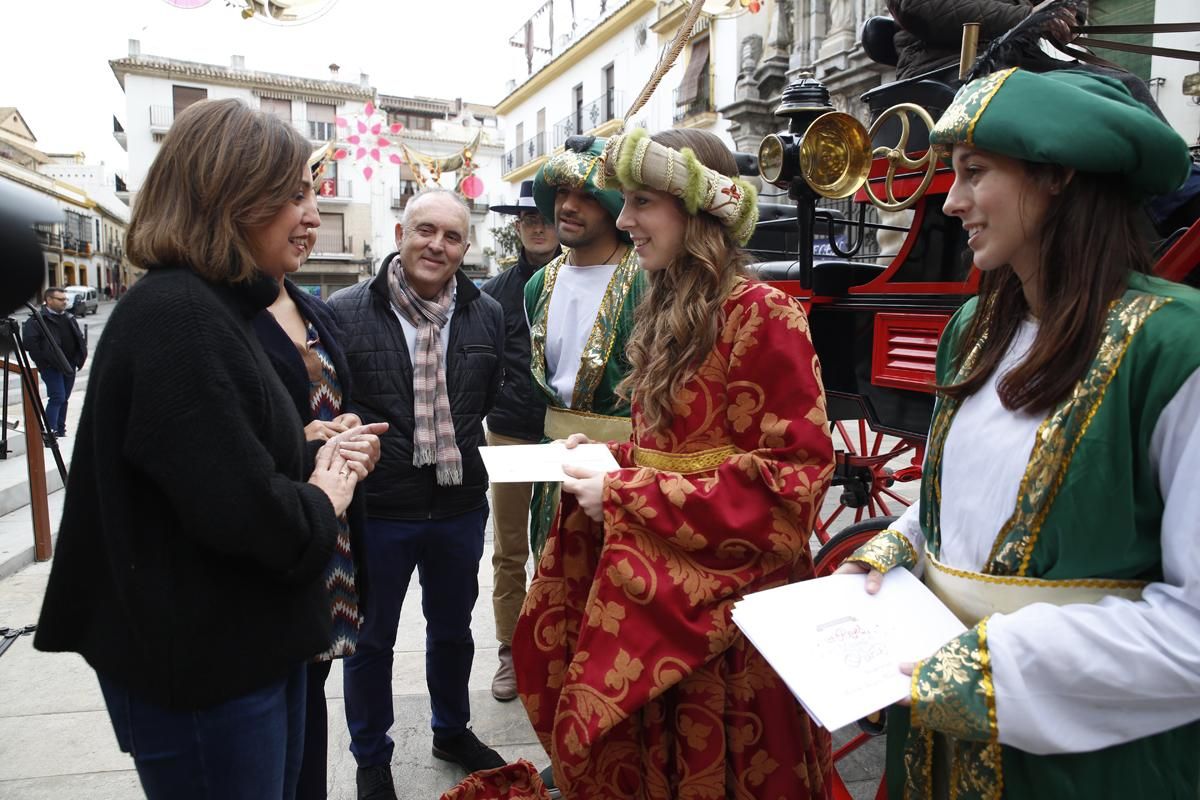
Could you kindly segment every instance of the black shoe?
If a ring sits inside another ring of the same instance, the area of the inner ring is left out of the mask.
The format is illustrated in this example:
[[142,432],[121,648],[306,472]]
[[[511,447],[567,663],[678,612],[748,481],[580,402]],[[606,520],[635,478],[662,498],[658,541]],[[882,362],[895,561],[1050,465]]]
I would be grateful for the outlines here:
[[398,800],[395,790],[391,771],[390,764],[384,764],[368,767],[358,767],[356,773],[357,795],[358,800]]
[[462,734],[445,739],[433,738],[432,754],[440,759],[457,763],[469,773],[503,766],[507,763],[497,752],[480,741],[469,727]]
[[554,778],[552,766],[548,766],[539,773],[540,777],[547,790],[550,800],[560,800],[562,797],[561,791],[557,789]]

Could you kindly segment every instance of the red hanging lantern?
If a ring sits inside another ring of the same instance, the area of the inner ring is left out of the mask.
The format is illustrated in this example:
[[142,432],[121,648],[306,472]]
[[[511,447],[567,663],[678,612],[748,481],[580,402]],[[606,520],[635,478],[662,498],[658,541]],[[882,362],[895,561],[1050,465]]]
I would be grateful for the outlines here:
[[484,187],[483,181],[477,175],[470,175],[463,180],[460,188],[463,195],[469,199],[473,200],[477,198],[483,193]]

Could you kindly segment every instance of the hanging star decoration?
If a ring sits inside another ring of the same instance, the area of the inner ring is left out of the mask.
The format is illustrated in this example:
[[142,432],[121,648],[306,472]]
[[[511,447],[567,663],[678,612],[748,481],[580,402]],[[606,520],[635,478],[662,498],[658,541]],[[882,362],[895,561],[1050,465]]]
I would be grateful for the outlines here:
[[[370,181],[377,170],[373,164],[381,164],[384,151],[392,146],[392,141],[384,135],[385,130],[394,135],[400,133],[404,126],[399,123],[387,124],[386,117],[376,107],[372,101],[367,101],[363,108],[362,114],[351,118],[339,116],[334,119],[339,132],[338,139],[350,145],[350,149],[338,148],[333,155],[334,160],[341,161],[352,158],[355,166],[360,168],[365,180]],[[388,160],[392,163],[401,164],[399,157],[393,153]]]

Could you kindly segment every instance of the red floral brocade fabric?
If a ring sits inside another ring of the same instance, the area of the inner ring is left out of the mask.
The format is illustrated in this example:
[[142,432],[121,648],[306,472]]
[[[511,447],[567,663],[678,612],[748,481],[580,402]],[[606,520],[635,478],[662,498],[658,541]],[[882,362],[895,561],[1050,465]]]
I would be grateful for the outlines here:
[[[746,594],[813,576],[809,541],[816,512],[832,475],[833,459],[820,372],[803,311],[791,297],[762,283],[739,282],[727,300],[717,345],[675,401],[673,426],[665,433],[647,433],[633,404],[633,442],[611,445],[622,468],[604,479],[604,526],[592,522],[566,493],[533,579],[513,641],[519,693],[529,717],[554,766],[556,782],[569,799],[824,798],[831,763],[829,734],[810,721],[785,685],[731,621],[732,605]],[[699,456],[693,462],[709,467],[692,472],[683,456]],[[637,466],[655,459],[660,468]]]

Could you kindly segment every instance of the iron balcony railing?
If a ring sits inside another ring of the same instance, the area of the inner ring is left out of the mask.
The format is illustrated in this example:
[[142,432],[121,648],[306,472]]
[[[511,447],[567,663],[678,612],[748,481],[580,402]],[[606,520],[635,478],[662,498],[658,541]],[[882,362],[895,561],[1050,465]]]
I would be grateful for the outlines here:
[[616,118],[621,108],[623,101],[621,92],[615,89],[609,89],[600,97],[580,106],[573,112],[554,126],[554,148],[564,145],[568,137],[582,134]]
[[392,210],[400,210],[404,209],[410,200],[415,197],[415,193],[411,191],[403,191],[398,188],[394,188],[392,192],[391,203]]
[[343,199],[349,199],[352,195],[352,183],[349,179],[335,178],[326,178],[321,180],[317,189],[317,196],[324,199],[334,198]]
[[504,172],[508,173],[535,159],[548,154],[547,141],[547,135],[544,131],[538,133],[533,137],[519,144],[507,152],[504,157]]
[[673,122],[678,123],[692,117],[702,114],[716,111],[710,89],[706,82],[702,82],[696,94],[690,101],[680,104],[680,89],[675,89],[673,94],[674,104]]

